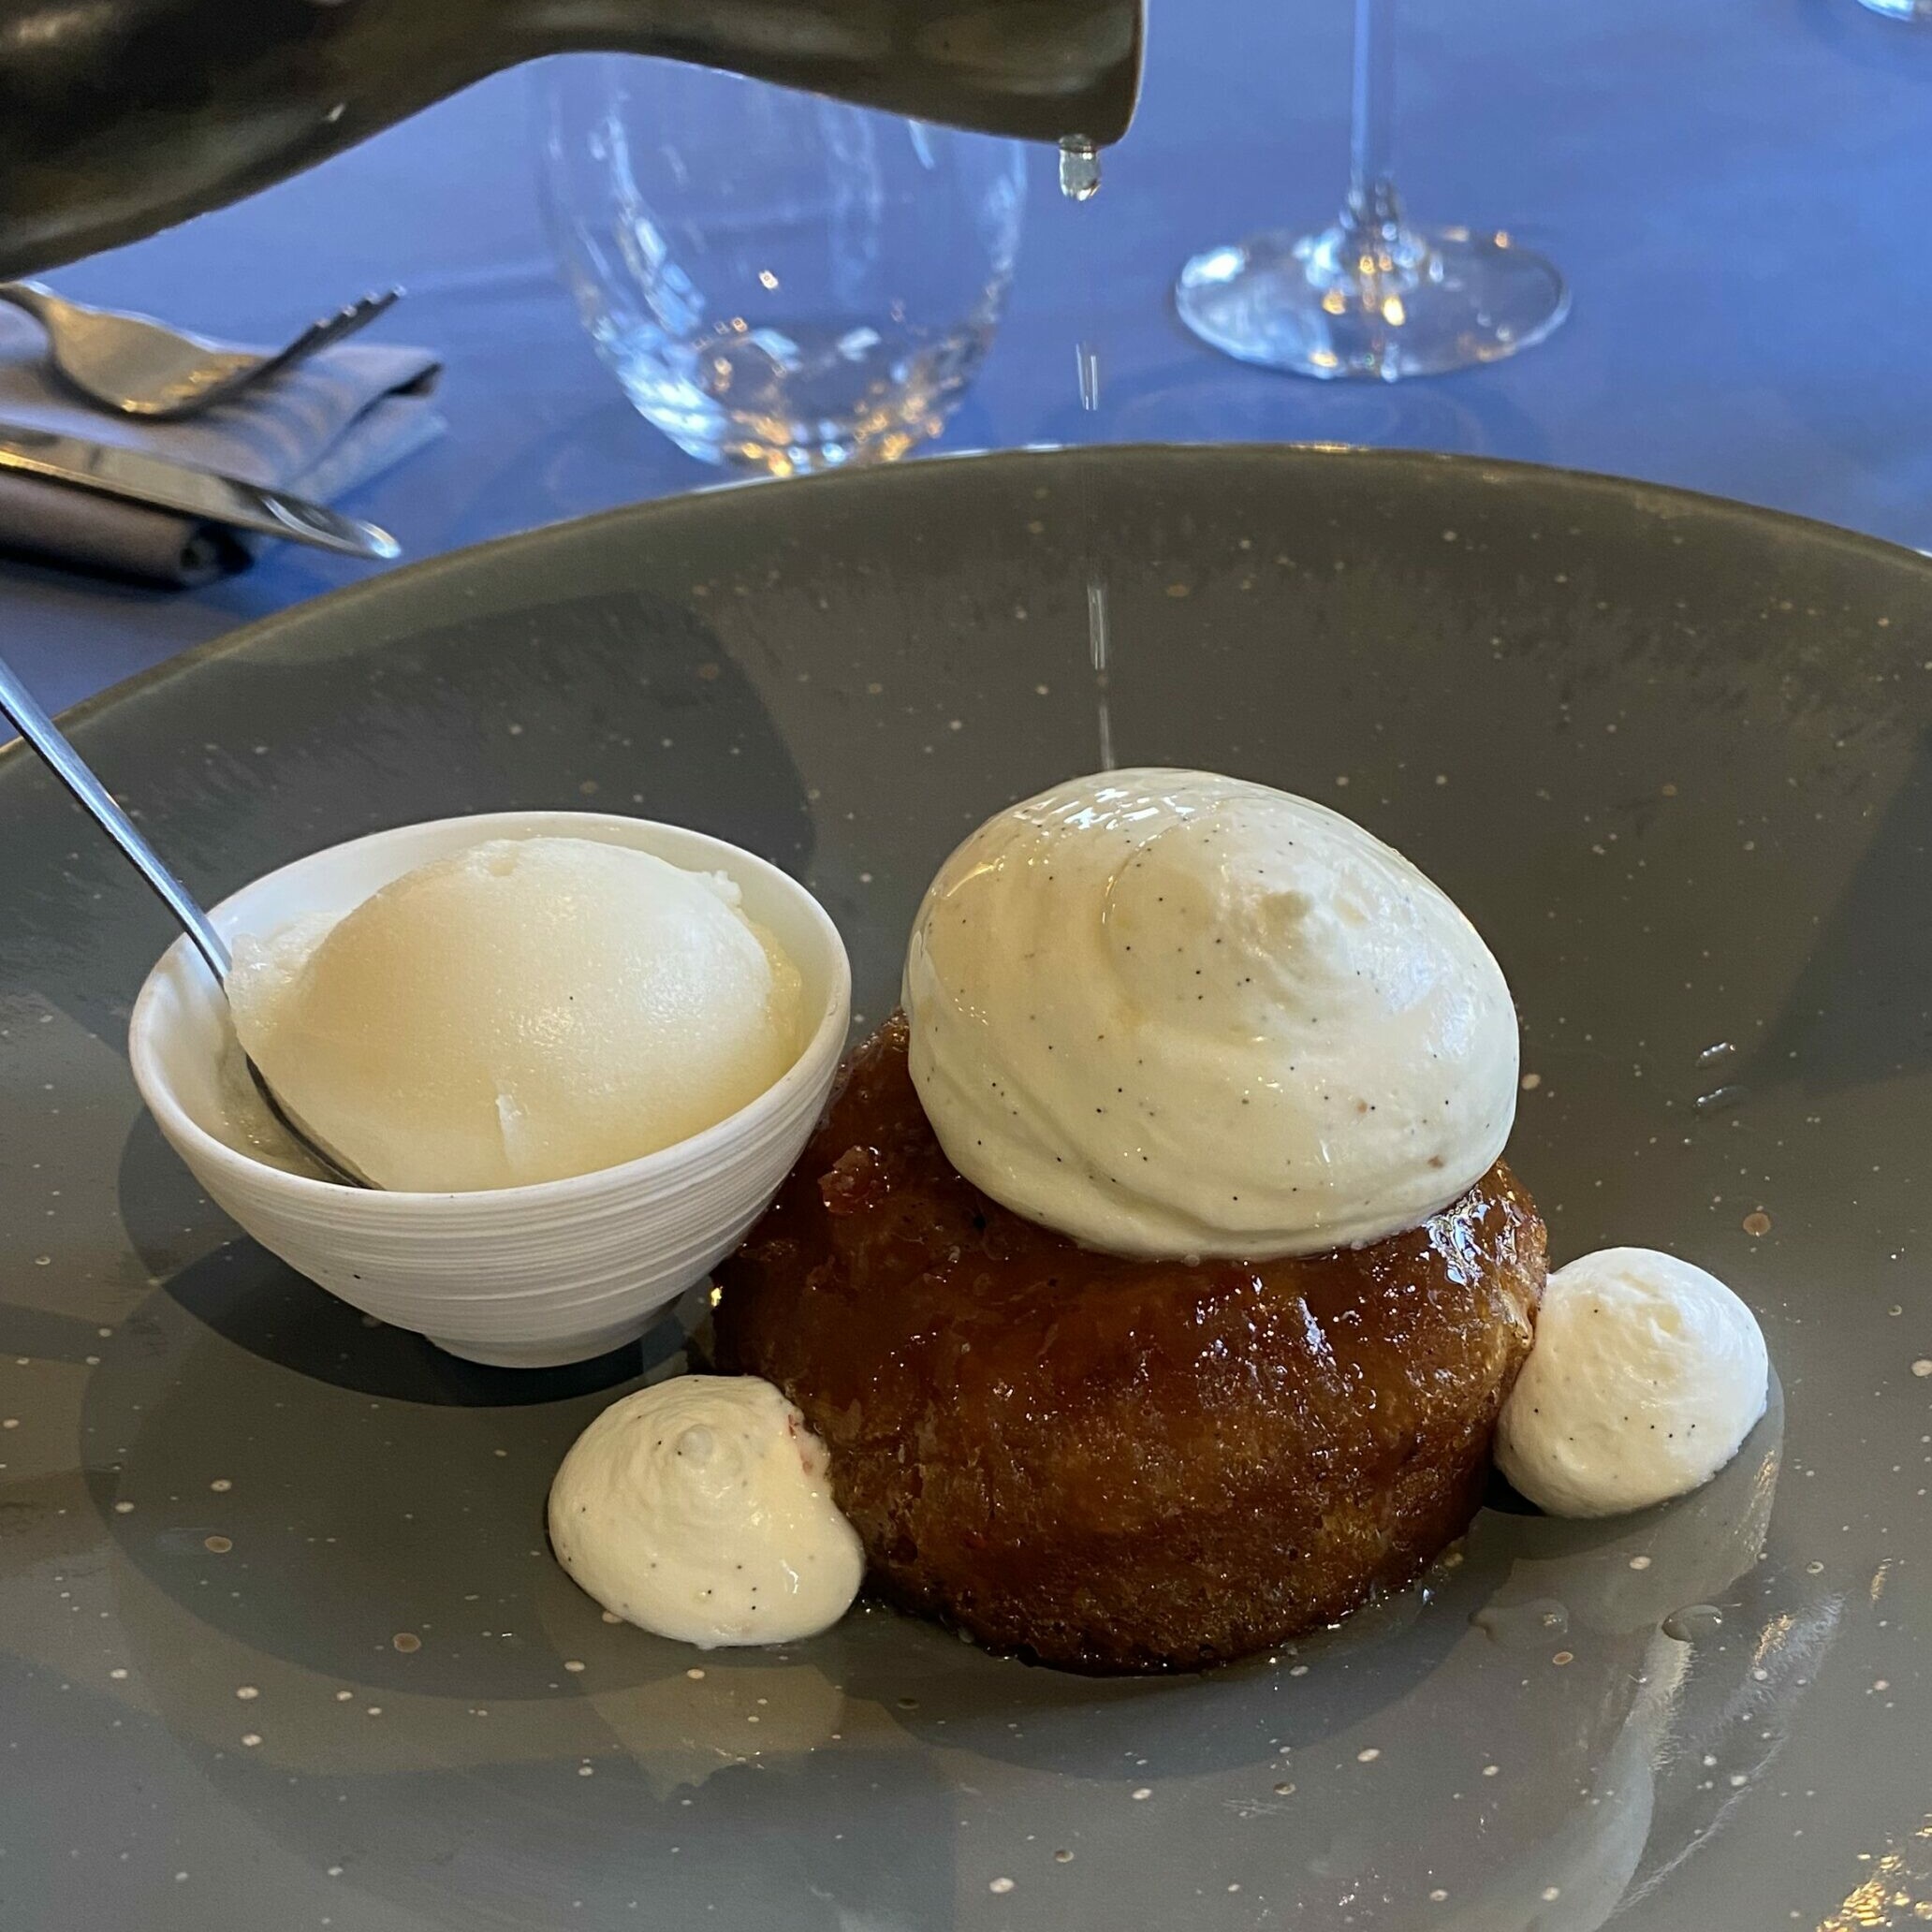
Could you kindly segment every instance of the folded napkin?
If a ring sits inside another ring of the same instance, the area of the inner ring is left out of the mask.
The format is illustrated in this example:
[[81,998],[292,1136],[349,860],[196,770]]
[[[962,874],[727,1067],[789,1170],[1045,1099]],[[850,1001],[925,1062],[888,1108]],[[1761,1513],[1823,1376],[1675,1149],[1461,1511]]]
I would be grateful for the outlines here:
[[[229,402],[181,421],[148,423],[91,404],[63,384],[48,363],[45,333],[32,316],[0,306],[0,421],[127,446],[326,503],[396,463],[440,434],[446,425],[430,398],[441,367],[429,351],[359,343],[343,344],[249,388]],[[189,587],[248,564],[260,539],[185,516],[124,503],[70,486],[16,474],[0,474],[0,549],[78,568]]]

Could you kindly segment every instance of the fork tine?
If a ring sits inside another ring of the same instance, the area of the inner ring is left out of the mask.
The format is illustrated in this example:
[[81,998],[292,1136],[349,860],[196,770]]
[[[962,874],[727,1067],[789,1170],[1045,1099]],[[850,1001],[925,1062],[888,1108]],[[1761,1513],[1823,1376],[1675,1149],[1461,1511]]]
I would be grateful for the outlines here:
[[370,293],[346,305],[331,316],[323,319],[316,326],[330,331],[359,328],[386,312],[401,296],[402,290],[395,286],[385,291]]
[[386,296],[370,295],[345,306],[329,315],[318,319],[276,356],[266,360],[265,368],[282,368],[285,360],[309,356],[366,325],[392,304],[398,291],[391,291]]
[[393,305],[404,291],[393,286],[385,291],[370,293],[328,316],[319,318],[280,350],[245,365],[219,383],[209,385],[180,403],[141,412],[152,419],[168,420],[197,414],[302,360],[308,359],[335,343],[360,330]]
[[258,375],[277,372],[290,362],[307,358],[332,344],[359,324],[359,318],[350,310],[346,309],[328,317],[319,318],[282,349],[264,360],[256,373]]
[[402,292],[398,286],[377,293],[371,293],[349,304],[328,321],[326,331],[328,341],[332,342],[346,334],[355,332],[385,313],[399,300]]
[[312,357],[347,336],[359,331],[393,305],[402,292],[397,287],[378,294],[371,294],[317,321],[289,344],[251,370],[241,380],[250,384]]

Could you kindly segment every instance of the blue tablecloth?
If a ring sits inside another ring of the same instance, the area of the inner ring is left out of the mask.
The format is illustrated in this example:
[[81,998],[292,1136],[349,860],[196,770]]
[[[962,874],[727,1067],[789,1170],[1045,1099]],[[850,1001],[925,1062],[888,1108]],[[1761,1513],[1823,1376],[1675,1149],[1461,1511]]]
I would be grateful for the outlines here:
[[[1319,225],[1337,205],[1346,165],[1348,1],[1155,0],[1144,108],[1092,204],[1062,203],[1046,154],[1032,170],[1028,246],[997,346],[939,448],[1080,440],[1325,439],[1469,451],[1633,475],[1782,506],[1915,545],[1932,545],[1932,33],[1875,18],[1849,0],[1620,0],[1617,6],[1537,6],[1530,0],[1409,0],[1400,21],[1399,173],[1418,218],[1506,227],[1558,259],[1574,287],[1574,315],[1552,341],[1510,363],[1393,388],[1320,385],[1233,365],[1196,344],[1173,317],[1170,279],[1191,251],[1263,227]],[[394,529],[413,557],[716,478],[642,422],[595,359],[553,274],[530,182],[524,77],[503,75],[302,179],[182,229],[61,272],[63,289],[242,338],[271,336],[365,288],[400,280],[411,293],[383,331],[444,354],[449,437],[344,505]],[[23,566],[0,566],[5,650],[51,705],[62,706],[236,624],[348,580],[361,568],[285,546],[249,573],[192,594],[120,588]],[[1098,333],[1108,380],[1097,417],[1077,409],[1073,344]]]

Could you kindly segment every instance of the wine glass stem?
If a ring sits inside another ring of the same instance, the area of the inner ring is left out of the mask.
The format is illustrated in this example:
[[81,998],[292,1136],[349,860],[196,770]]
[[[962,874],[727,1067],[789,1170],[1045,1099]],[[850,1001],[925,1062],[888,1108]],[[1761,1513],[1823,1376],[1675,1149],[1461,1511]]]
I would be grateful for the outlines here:
[[1368,239],[1394,242],[1402,226],[1402,211],[1393,179],[1393,121],[1395,106],[1395,0],[1356,0],[1354,53],[1350,183],[1343,227]]

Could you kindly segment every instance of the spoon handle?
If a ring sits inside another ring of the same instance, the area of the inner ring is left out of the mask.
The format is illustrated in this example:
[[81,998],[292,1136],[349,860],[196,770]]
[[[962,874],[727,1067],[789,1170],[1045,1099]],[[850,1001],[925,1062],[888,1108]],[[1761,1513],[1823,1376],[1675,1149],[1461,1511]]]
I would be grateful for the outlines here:
[[198,904],[160,858],[5,660],[0,657],[0,711],[11,718],[22,737],[116,843],[175,916],[219,982],[225,983],[231,965],[229,950]]

